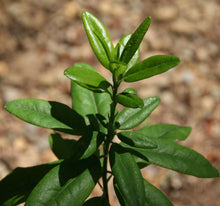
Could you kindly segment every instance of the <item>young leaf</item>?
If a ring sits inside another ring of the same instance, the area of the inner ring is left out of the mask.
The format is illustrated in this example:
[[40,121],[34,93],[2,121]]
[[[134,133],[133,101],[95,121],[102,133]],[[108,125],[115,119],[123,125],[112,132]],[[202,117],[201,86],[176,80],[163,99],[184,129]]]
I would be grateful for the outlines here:
[[[130,38],[131,38],[132,34],[128,34],[126,35],[120,40],[116,46],[116,48],[115,48],[117,52],[117,59],[120,60],[120,58],[125,47],[125,46]],[[140,55],[140,48],[138,48],[130,60],[127,64],[127,69],[131,68],[134,64],[136,64],[139,59]]]
[[219,174],[216,168],[213,167],[208,160],[203,157],[202,155],[191,149],[175,143],[162,139],[158,138],[150,139],[157,144],[157,148],[151,149],[144,149],[132,147],[128,147],[136,152],[137,152],[150,162],[150,163],[158,165],[162,167],[163,167],[174,170],[181,173],[203,178],[212,177],[219,177]]
[[141,148],[149,148],[147,149],[152,148],[150,149],[155,148],[157,147],[157,145],[145,136],[142,135],[134,132],[126,131],[125,132],[121,132],[117,134],[118,138],[123,142],[131,146]]
[[127,94],[136,94],[137,93],[135,89],[131,88],[126,88],[125,91],[124,89],[122,93]]
[[115,50],[109,35],[106,29],[102,23],[94,16],[90,13],[85,11],[84,13],[83,11],[82,18],[83,22],[86,33],[91,46],[96,56],[100,62],[105,68],[109,69],[109,66],[110,62],[115,60]]
[[145,190],[146,203],[150,206],[173,206],[173,205],[169,200],[161,191],[144,179],[143,178]]
[[10,173],[4,178],[0,181],[0,205],[5,206],[9,206],[16,205],[25,201],[33,189],[37,184],[44,176],[44,175],[59,164],[62,162],[60,161],[55,161],[57,162],[53,162],[36,166],[32,167],[22,168],[17,168]]
[[120,112],[116,118],[115,123],[116,121],[116,127],[117,125],[119,129],[124,130],[131,129],[137,126],[145,120],[160,103],[160,99],[157,97],[149,97],[144,99],[144,106],[141,108],[126,108]]
[[40,206],[44,205],[51,206],[55,206],[59,205],[66,206],[72,205],[77,206],[81,206],[86,199],[90,194],[95,186],[101,174],[101,168],[99,160],[93,156],[91,158],[78,161],[74,162],[68,160],[63,162],[62,164],[57,166],[48,172],[44,177],[34,189],[27,200],[25,206]]
[[191,131],[191,127],[187,127],[175,125],[169,124],[159,124],[157,125],[151,125],[143,128],[137,131],[136,132],[136,133],[147,136],[147,137],[156,138],[160,138],[173,141],[180,140],[185,140],[189,135]]
[[157,56],[152,56],[136,64],[128,70],[126,71],[124,75],[123,80],[127,82],[133,82],[145,79],[161,73],[165,72],[170,69],[174,67],[179,64],[180,61],[179,58],[171,55],[155,55]]
[[84,134],[86,130],[86,126],[84,121],[82,117],[66,105],[58,102],[42,100],[38,99],[20,99],[9,102],[5,105],[5,109],[17,117],[25,121],[34,125],[55,130],[60,131],[67,133],[78,135]]
[[145,201],[144,186],[141,173],[131,154],[125,150],[121,146],[114,143],[111,147],[110,152],[110,163],[115,180],[119,190],[126,205],[131,206],[141,206],[145,205]]
[[60,159],[65,159],[69,158],[73,155],[74,149],[76,145],[77,141],[73,139],[63,139],[60,134],[56,133],[52,134],[50,134],[49,139],[49,141],[51,149],[56,156]]
[[142,99],[133,94],[127,93],[121,93],[117,95],[117,99],[118,103],[119,103],[126,107],[134,108],[138,108],[138,107],[140,108],[144,106],[144,103]]
[[83,67],[78,65],[79,64],[75,64],[75,65],[69,68],[64,71],[64,75],[66,76],[73,81],[86,88],[93,91],[100,92],[106,92],[108,87],[110,86],[110,83],[103,77],[98,73],[92,70],[87,67]]
[[138,49],[140,44],[142,41],[149,27],[151,22],[151,18],[149,17],[145,19],[132,35],[131,37],[126,44],[120,58],[120,61],[127,63],[129,63],[129,62]]

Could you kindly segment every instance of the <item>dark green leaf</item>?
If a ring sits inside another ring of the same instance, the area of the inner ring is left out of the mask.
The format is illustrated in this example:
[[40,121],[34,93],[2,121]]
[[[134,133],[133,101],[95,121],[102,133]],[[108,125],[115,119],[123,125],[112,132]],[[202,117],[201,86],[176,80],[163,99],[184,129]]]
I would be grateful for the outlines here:
[[95,186],[101,174],[101,168],[99,160],[93,156],[91,158],[78,161],[74,162],[68,160],[64,161],[61,165],[57,166],[47,173],[44,177],[34,189],[27,200],[25,206],[40,206],[44,205],[51,206],[55,206],[59,205],[66,206],[72,205],[77,206],[81,206],[86,199],[90,194]]
[[116,118],[116,127],[117,125],[119,129],[124,130],[133,128],[137,126],[145,120],[160,103],[160,99],[157,97],[149,97],[144,99],[144,106],[141,108],[126,108],[120,112]]
[[149,206],[173,206],[173,205],[165,195],[158,189],[147,181],[143,179],[145,188],[145,193],[146,201]]
[[143,128],[137,131],[138,134],[144,135],[148,137],[155,138],[160,138],[168,140],[176,141],[177,140],[185,140],[189,135],[191,131],[191,127],[187,127],[175,125],[169,124],[159,124],[157,125],[151,125]]
[[125,150],[121,146],[114,143],[111,147],[110,152],[110,163],[115,180],[119,190],[126,205],[131,206],[143,206],[145,202],[144,186],[141,173],[131,154]]
[[102,65],[108,69],[109,69],[109,65],[111,61],[114,61],[115,57],[115,50],[109,35],[106,29],[102,23],[94,16],[90,13],[85,11],[82,15],[82,18],[85,30],[87,34],[88,39],[93,50],[96,56]]
[[34,125],[55,130],[73,134],[80,135],[85,133],[86,127],[85,122],[81,116],[66,105],[58,102],[41,100],[39,99],[18,99],[7,103],[5,106],[5,109],[17,117],[25,121]]
[[142,99],[133,94],[129,93],[121,93],[117,95],[117,99],[118,103],[119,103],[126,107],[132,108],[136,108],[140,107],[139,108],[144,106],[144,103]]
[[203,157],[202,155],[191,149],[175,143],[176,142],[167,141],[166,139],[156,138],[151,138],[151,140],[157,144],[157,148],[151,149],[143,149],[132,147],[128,147],[135,151],[139,153],[144,158],[153,164],[159,165],[159,166],[174,170],[181,173],[203,178],[204,177],[219,177],[219,174],[217,170],[210,164],[208,160]]
[[4,178],[0,181],[0,205],[3,206],[11,206],[16,205],[25,201],[30,193],[37,184],[44,176],[49,171],[60,163],[62,161],[57,161],[51,163],[39,165],[38,166],[23,168],[17,168],[10,173]]
[[[125,47],[125,46],[130,38],[131,38],[132,34],[128,34],[126,35],[120,40],[116,46],[117,56],[118,60],[120,60],[120,58]],[[131,68],[134,64],[136,64],[139,59],[140,55],[140,48],[138,48],[130,60],[127,64],[127,69]]]
[[55,134],[51,134],[49,137],[49,140],[50,146],[53,152],[57,157],[57,158],[61,159],[65,159],[69,158],[73,155],[74,149],[76,145],[77,141],[72,139],[63,139],[60,134],[56,133]]
[[118,138],[123,142],[131,146],[141,148],[156,148],[157,146],[157,145],[145,136],[142,135],[134,132],[126,131],[125,132],[121,132],[117,134]]
[[122,195],[120,191],[116,182],[115,178],[114,177],[113,182],[114,190],[119,202],[121,206],[125,206],[125,203],[122,197]]
[[80,65],[79,64],[75,64],[75,65],[69,68],[64,71],[64,75],[66,76],[73,81],[90,90],[98,92],[105,92],[110,85],[110,83],[103,77],[100,74],[93,70],[87,67],[83,67]]
[[108,202],[102,197],[94,197],[89,199],[82,205],[85,206],[110,206]]
[[149,17],[145,19],[132,35],[126,44],[122,53],[120,57],[120,60],[126,63],[128,63],[136,52],[138,50],[139,46],[143,39],[149,27],[151,22],[151,18]]
[[136,64],[128,70],[126,72],[124,75],[123,80],[127,82],[133,82],[148,78],[161,73],[165,72],[170,69],[174,67],[179,64],[180,61],[179,58],[171,55],[155,55],[157,56],[152,56]]

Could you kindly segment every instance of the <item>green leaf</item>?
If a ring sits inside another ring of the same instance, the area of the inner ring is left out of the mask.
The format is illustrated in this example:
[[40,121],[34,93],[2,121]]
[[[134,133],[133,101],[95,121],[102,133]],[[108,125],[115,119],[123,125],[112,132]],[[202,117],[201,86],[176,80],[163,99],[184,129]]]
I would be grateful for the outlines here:
[[102,23],[94,16],[91,13],[84,11],[82,15],[82,18],[84,26],[88,39],[93,50],[96,56],[100,62],[105,68],[109,69],[109,66],[110,62],[115,60],[115,50],[109,35],[106,29]]
[[124,130],[131,129],[137,126],[145,120],[160,103],[160,99],[157,97],[149,97],[144,99],[144,106],[141,108],[126,108],[121,111],[116,118],[115,123],[116,121],[116,127],[117,125],[119,129]]
[[23,168],[18,167],[10,173],[4,178],[0,181],[0,205],[3,206],[11,206],[16,205],[25,201],[30,193],[37,184],[44,176],[49,171],[60,163],[62,161],[57,161],[51,163],[39,165],[38,166]]
[[158,189],[147,181],[143,179],[144,183],[145,191],[146,203],[150,206],[173,206],[173,205],[167,197]]
[[136,133],[147,136],[147,137],[156,138],[160,138],[173,141],[180,140],[185,140],[189,135],[191,131],[191,127],[187,127],[175,125],[169,124],[159,124],[157,125],[151,125],[143,128],[137,131],[136,132]]
[[102,143],[104,136],[97,132],[98,131],[92,131],[94,132],[89,132],[78,140],[79,141],[74,140],[64,139],[58,134],[51,134],[49,138],[50,145],[52,150],[56,156],[60,159],[66,159],[71,157],[75,159],[76,160],[88,158],[96,152],[100,144]]
[[73,154],[74,150],[73,149],[75,148],[77,141],[73,139],[63,139],[60,134],[56,133],[49,135],[49,141],[51,149],[56,156],[60,159],[65,159],[70,158]]
[[85,206],[110,206],[108,202],[102,197],[94,197],[89,199],[82,205]]
[[60,131],[67,133],[78,135],[84,134],[86,130],[86,126],[84,121],[81,116],[66,105],[58,102],[42,100],[38,99],[18,99],[9,102],[5,105],[5,109],[17,117],[25,121],[34,125],[55,130]]
[[121,132],[117,134],[118,138],[123,142],[131,146],[141,148],[156,148],[157,146],[156,144],[149,139],[142,135],[134,132],[126,131],[125,132]]
[[128,70],[126,71],[124,75],[123,80],[127,82],[133,82],[145,79],[161,73],[165,72],[170,69],[174,67],[179,64],[180,61],[179,58],[171,55],[155,55],[157,56],[152,56],[136,64]]
[[141,173],[131,154],[125,150],[121,146],[114,143],[113,143],[110,150],[110,163],[115,180],[123,199],[128,206],[143,206],[145,202],[144,186]]
[[156,144],[157,144],[157,148],[151,149],[144,149],[126,146],[126,148],[129,148],[140,154],[139,158],[140,157],[144,158],[149,162],[160,166],[166,168],[185,174],[192,175],[194,176],[203,178],[208,177],[219,177],[219,174],[217,170],[211,165],[209,161],[202,156],[202,155],[191,149],[175,143],[176,142],[172,142],[165,140],[167,139],[155,138],[151,138],[152,141]]
[[[120,40],[116,46],[117,56],[118,60],[120,60],[120,58],[125,47],[125,46],[130,38],[131,38],[132,34],[128,34],[126,35]],[[138,48],[130,60],[127,64],[127,69],[131,68],[134,64],[136,64],[139,59],[140,55],[140,48]]]
[[125,206],[125,203],[122,197],[122,195],[120,191],[116,182],[115,178],[114,177],[113,182],[114,190],[119,202],[121,206]]
[[64,75],[66,76],[73,81],[90,90],[97,92],[106,92],[108,87],[110,86],[110,83],[103,77],[100,74],[93,70],[87,67],[82,67],[81,65],[77,64],[75,64],[75,65],[69,68],[64,71]]
[[40,206],[44,205],[51,206],[55,206],[59,205],[66,206],[72,205],[77,206],[81,206],[90,194],[92,191],[101,175],[101,168],[99,160],[93,156],[91,158],[82,160],[75,162],[69,161],[65,161],[60,165],[54,168],[44,176],[44,177],[34,189],[27,200],[25,206]]
[[149,17],[145,19],[132,35],[126,44],[122,53],[120,57],[120,61],[122,61],[126,63],[128,63],[136,52],[138,50],[139,46],[143,39],[149,27],[151,22],[151,18]]
[[131,88],[126,88],[125,91],[124,89],[122,93],[127,94],[136,94],[137,93],[135,89]]
[[91,124],[90,120],[92,116],[101,122],[100,127],[101,127],[101,131],[104,132],[106,131],[105,124],[107,124],[108,117],[110,112],[110,108],[111,98],[109,94],[107,93],[95,93],[79,85],[72,81],[71,85],[72,105],[73,109],[82,116],[83,116],[85,120],[87,125]]
[[144,103],[142,99],[133,94],[127,93],[121,93],[116,96],[118,103],[119,103],[126,107],[133,108],[138,108],[138,107],[140,108],[144,106]]

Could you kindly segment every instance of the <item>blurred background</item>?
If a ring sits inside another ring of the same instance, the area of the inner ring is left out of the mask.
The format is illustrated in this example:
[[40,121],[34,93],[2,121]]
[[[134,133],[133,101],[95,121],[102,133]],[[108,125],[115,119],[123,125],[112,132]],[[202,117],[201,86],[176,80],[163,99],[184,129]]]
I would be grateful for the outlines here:
[[[183,144],[194,149],[205,156],[214,166],[220,169],[220,44],[220,0],[214,0],[117,0],[85,0],[71,1],[65,0],[61,1],[53,0],[0,0],[0,179],[16,167],[25,167],[56,160],[49,148],[48,137],[51,131],[39,128],[23,122],[4,110],[4,104],[9,101],[20,98],[37,98],[58,101],[71,105],[70,88],[70,81],[63,74],[65,69],[77,62],[86,62],[97,68],[100,73],[110,80],[110,74],[99,64],[90,47],[81,20],[81,12],[86,10],[92,13],[102,21],[108,30],[115,45],[123,35],[133,32],[143,19],[152,16],[152,23],[141,45],[141,59],[157,54],[170,54],[178,56],[182,61],[177,68],[158,76],[131,84],[123,84],[120,88],[133,87],[138,90],[139,97],[157,96],[161,98],[161,104],[143,124],[145,126],[150,124],[167,123],[184,125],[193,127],[191,135]],[[150,166],[142,171],[145,178],[158,187],[169,197],[175,206],[218,206],[220,202],[220,179],[203,179],[181,174],[154,166]],[[114,193],[111,187],[112,194],[110,199],[112,206],[118,206]],[[96,189],[92,195],[99,195],[100,191]]]

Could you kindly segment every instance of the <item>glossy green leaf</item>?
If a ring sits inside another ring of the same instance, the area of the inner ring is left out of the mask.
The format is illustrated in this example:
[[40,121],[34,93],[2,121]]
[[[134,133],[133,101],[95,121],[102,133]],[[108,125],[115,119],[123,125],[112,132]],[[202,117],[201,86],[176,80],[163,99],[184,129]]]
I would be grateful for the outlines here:
[[113,74],[113,78],[117,81],[121,81],[121,78],[122,80],[124,74],[127,69],[127,65],[125,63],[118,61],[114,61],[110,63],[110,69]]
[[106,29],[102,23],[95,16],[90,13],[85,11],[84,13],[83,11],[82,18],[83,22],[86,33],[91,46],[96,56],[102,65],[108,69],[109,69],[109,66],[110,62],[115,60],[115,50],[109,35]]
[[60,134],[56,133],[49,135],[49,141],[51,149],[56,156],[60,159],[65,159],[69,158],[73,155],[74,149],[76,145],[77,141],[73,139],[63,139]]
[[203,178],[204,177],[219,177],[219,174],[216,168],[213,167],[208,160],[203,157],[202,155],[191,149],[175,143],[175,142],[168,141],[165,139],[157,138],[151,139],[151,140],[157,144],[157,148],[151,149],[144,149],[132,147],[128,147],[138,153],[144,158],[149,162],[153,164],[159,165],[159,166],[174,170],[181,173]]
[[175,125],[169,124],[160,124],[156,125],[151,125],[143,128],[137,131],[136,133],[147,136],[147,137],[156,138],[160,138],[173,141],[180,140],[185,140],[189,135],[191,131],[191,127],[187,127]]
[[126,131],[125,132],[121,132],[117,134],[118,138],[123,142],[131,146],[141,148],[156,148],[157,146],[156,144],[149,139],[142,135],[134,132]]
[[[125,47],[125,46],[130,38],[131,38],[132,34],[128,34],[126,35],[120,40],[116,46],[117,56],[118,60],[120,60],[120,58]],[[138,48],[130,60],[127,64],[127,69],[131,68],[132,66],[138,62],[140,55],[140,48]]]
[[133,94],[129,93],[121,93],[116,96],[117,98],[118,103],[119,103],[126,107],[133,108],[138,108],[138,107],[140,108],[144,106],[144,103],[142,99]]
[[7,103],[5,106],[5,109],[17,117],[25,121],[34,125],[55,130],[73,134],[80,135],[85,133],[86,129],[85,122],[81,116],[66,105],[58,102],[42,100],[38,99],[18,99]]
[[141,108],[126,108],[120,112],[116,118],[116,127],[117,125],[119,129],[124,130],[133,128],[137,126],[145,120],[160,103],[160,99],[157,97],[149,97],[144,99],[144,106]]
[[170,69],[174,67],[179,64],[180,61],[179,58],[171,55],[155,55],[157,56],[152,56],[136,64],[128,70],[126,72],[124,75],[123,80],[127,82],[133,82],[145,79],[161,73],[165,72]]
[[64,71],[64,75],[66,76],[73,81],[90,90],[98,92],[105,92],[110,85],[110,83],[103,77],[100,74],[93,70],[87,67],[82,67],[81,65],[75,64],[75,65],[69,68]]
[[146,201],[149,206],[173,206],[173,205],[165,195],[158,189],[147,181],[143,179],[144,182],[145,192]]
[[115,180],[123,199],[128,206],[143,206],[145,202],[144,186],[141,173],[138,167],[131,154],[125,150],[121,146],[116,144],[112,144],[110,151],[110,163]]
[[71,85],[72,105],[73,109],[82,116],[83,116],[85,120],[87,125],[90,125],[91,123],[90,121],[92,116],[101,122],[100,126],[102,131],[103,132],[107,131],[105,127],[104,127],[107,122],[110,111],[110,107],[111,99],[110,95],[107,93],[96,93],[89,90],[79,85],[72,81]]
[[149,27],[151,22],[151,18],[149,17],[145,19],[132,35],[129,40],[128,40],[120,57],[120,60],[126,63],[128,63],[131,59],[138,49]]
[[127,94],[136,94],[137,92],[135,89],[131,88],[126,88],[125,91],[124,89],[122,93]]
[[62,161],[55,161],[57,162],[53,162],[36,166],[23,168],[18,167],[10,173],[4,178],[0,181],[0,205],[3,206],[10,206],[17,205],[25,201],[30,193],[37,184],[44,176],[45,174],[58,165]]
[[60,165],[57,166],[48,172],[44,177],[38,184],[34,189],[27,200],[25,206],[40,206],[44,205],[51,206],[55,206],[59,205],[66,206],[72,205],[77,206],[81,206],[90,194],[92,191],[101,175],[101,168],[99,160],[93,156],[91,158],[78,161],[77,162],[65,161]]

